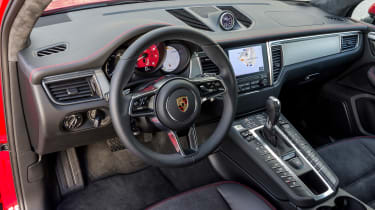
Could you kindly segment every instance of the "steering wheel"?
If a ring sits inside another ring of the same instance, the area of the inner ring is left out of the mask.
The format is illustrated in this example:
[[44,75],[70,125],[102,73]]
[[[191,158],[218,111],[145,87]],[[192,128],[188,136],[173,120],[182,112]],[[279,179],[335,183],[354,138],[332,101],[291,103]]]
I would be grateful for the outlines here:
[[[147,163],[161,167],[177,167],[192,164],[206,157],[217,148],[226,135],[233,121],[237,99],[236,82],[232,67],[223,49],[214,41],[205,35],[195,30],[181,27],[168,26],[153,30],[143,35],[131,44],[121,57],[115,68],[111,83],[109,105],[114,128],[123,144]],[[134,92],[125,89],[133,75],[137,60],[143,50],[155,43],[159,43],[168,40],[179,40],[189,42],[199,46],[219,69],[219,74],[203,74],[193,78],[173,77],[163,77],[155,81],[142,90]],[[133,134],[131,120],[138,117],[147,117],[159,127],[166,131],[175,148],[176,153],[170,154],[164,154],[153,151],[138,141]],[[215,130],[203,144],[199,146],[194,123],[200,113],[201,104],[217,97],[223,98],[223,112]],[[188,131],[187,139],[189,144],[187,149],[183,147],[177,132],[184,129]]]

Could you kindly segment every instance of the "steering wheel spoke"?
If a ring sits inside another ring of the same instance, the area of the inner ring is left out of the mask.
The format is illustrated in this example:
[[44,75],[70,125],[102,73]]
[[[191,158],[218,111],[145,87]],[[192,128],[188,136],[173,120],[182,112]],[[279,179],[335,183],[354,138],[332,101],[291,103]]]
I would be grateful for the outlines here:
[[189,146],[192,151],[197,152],[199,148],[198,138],[196,130],[194,123],[190,128],[188,134],[188,136]]
[[226,90],[225,84],[223,80],[220,76],[213,74],[204,74],[197,77],[190,79],[191,82],[198,87],[200,94],[201,99],[201,103],[203,103],[207,101],[212,101],[221,96],[225,94]]
[[168,133],[169,140],[170,140],[174,147],[176,151],[176,152],[180,153],[180,155],[184,156],[186,155],[183,148],[179,137],[175,131],[170,130]]
[[184,148],[180,138],[176,131],[170,130],[168,131],[168,135],[169,139],[177,152],[181,155],[184,156],[192,154],[198,152],[199,148],[198,141],[197,133],[196,132],[195,125],[192,125],[189,130],[188,133],[185,134],[187,138],[188,144],[189,147],[185,149]]

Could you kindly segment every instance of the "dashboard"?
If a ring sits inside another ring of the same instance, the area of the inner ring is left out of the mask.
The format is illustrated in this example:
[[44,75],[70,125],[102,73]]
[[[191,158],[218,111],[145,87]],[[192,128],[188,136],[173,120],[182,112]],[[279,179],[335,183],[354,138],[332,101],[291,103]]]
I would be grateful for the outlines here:
[[[115,71],[116,64],[129,45],[145,33],[158,27],[177,26],[188,27],[198,30],[217,42],[227,54],[237,79],[237,86],[239,95],[237,109],[238,116],[263,108],[265,99],[271,95],[277,96],[286,83],[296,84],[309,81],[319,77],[324,78],[339,74],[342,67],[361,56],[364,34],[367,30],[367,26],[349,19],[335,17],[307,3],[284,2],[267,0],[205,1],[191,0],[187,1],[166,1],[112,6],[41,17],[32,32],[29,45],[18,54],[18,64],[21,91],[26,119],[33,147],[38,154],[45,154],[62,150],[74,146],[89,144],[102,139],[112,138],[116,136],[111,123],[108,106],[110,83]],[[162,77],[171,77],[175,76],[190,78],[202,74],[218,74],[218,68],[201,50],[199,46],[183,41],[170,40],[160,43],[154,43],[145,49],[138,57],[134,73],[128,89],[145,88],[142,85]],[[209,106],[201,113],[216,117],[215,108]],[[212,103],[220,103],[220,99]]]

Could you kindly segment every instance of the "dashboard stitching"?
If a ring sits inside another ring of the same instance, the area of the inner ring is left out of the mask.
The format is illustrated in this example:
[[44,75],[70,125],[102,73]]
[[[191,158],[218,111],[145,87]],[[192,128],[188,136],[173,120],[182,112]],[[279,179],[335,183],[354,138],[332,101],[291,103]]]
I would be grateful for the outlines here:
[[[105,16],[116,15],[120,14],[137,12],[141,11],[158,10],[164,10],[174,8],[179,8],[181,7],[174,5],[176,6],[172,6],[166,7],[167,6],[162,7],[146,8],[140,9],[136,9],[124,11],[120,11],[104,13],[101,15]],[[236,6],[246,5],[253,6],[268,6],[271,4],[267,3],[237,3]],[[191,4],[188,6],[180,6],[185,8],[190,7],[197,7],[208,6],[212,6],[212,4],[209,4],[204,3],[200,4]],[[218,4],[215,6],[226,6],[229,4],[220,3],[222,4]]]
[[[89,59],[89,58],[93,57],[98,54],[102,51],[107,48],[113,43],[127,34],[133,31],[147,26],[151,26],[157,24],[159,24],[167,26],[171,26],[173,24],[165,23],[161,23],[163,22],[159,23],[146,24],[132,28],[124,32],[116,37],[111,41],[101,48],[90,55],[81,59],[65,63],[55,64],[36,68],[32,70],[29,77],[29,80],[31,83],[33,74],[38,71],[48,69],[54,67],[64,66],[82,62]],[[244,39],[268,36],[273,35],[281,35],[285,34],[285,35],[299,32],[312,31],[316,30],[316,28],[312,29],[309,29],[290,31],[286,33],[273,33],[267,34],[242,37],[238,38],[229,39],[215,40],[218,42],[234,41],[235,40],[239,41]],[[349,26],[339,27],[336,28],[341,29],[351,28],[354,26],[352,25]],[[331,29],[333,27],[320,27],[320,29],[325,28]]]
[[116,37],[111,41],[105,45],[101,48],[97,50],[93,53],[86,57],[82,58],[81,59],[65,63],[55,64],[41,67],[33,69],[30,74],[29,79],[30,83],[32,81],[32,77],[35,72],[42,70],[48,69],[54,67],[64,66],[82,62],[91,58],[95,56],[104,50],[109,47],[115,42],[127,34],[138,29],[148,26],[156,25],[159,24],[167,26],[168,26],[172,25],[168,23],[164,23],[160,22],[161,23],[157,23],[145,24],[140,26],[134,27],[128,30],[127,30]]
[[[218,42],[236,41],[239,41],[244,39],[253,38],[260,38],[265,36],[278,35],[286,35],[299,32],[312,31],[316,31],[317,29],[315,28],[310,29],[298,30],[293,31],[289,31],[285,33],[272,33],[259,35],[239,37],[235,38],[231,38],[227,39],[215,40]],[[353,25],[349,25],[351,26],[337,27],[337,29],[341,29],[343,30],[347,28],[353,28]],[[327,28],[328,29],[332,29],[332,27],[326,26],[328,27],[324,26],[319,28],[319,29],[323,29]]]

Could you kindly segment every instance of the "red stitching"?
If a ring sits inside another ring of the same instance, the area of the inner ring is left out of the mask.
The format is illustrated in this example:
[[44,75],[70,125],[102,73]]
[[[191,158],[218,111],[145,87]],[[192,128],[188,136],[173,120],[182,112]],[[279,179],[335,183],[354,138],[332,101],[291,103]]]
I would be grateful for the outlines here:
[[[261,38],[266,36],[279,35],[288,35],[292,33],[314,31],[324,29],[332,29],[332,27],[327,26],[323,26],[317,29],[316,28],[310,29],[298,30],[290,31],[283,33],[271,33],[258,35],[250,36],[246,36],[234,38],[225,39],[219,40],[215,40],[218,42],[224,42],[228,41],[239,40],[251,38]],[[350,26],[344,26],[337,29],[342,29],[351,28],[354,26],[352,25]],[[327,32],[330,33],[332,32]],[[332,33],[334,33],[333,31]]]
[[[242,183],[236,183],[238,184],[244,187],[250,191],[254,194],[269,206],[272,210],[276,210],[276,208],[267,200],[260,194],[256,191],[246,185],[240,184]],[[237,182],[233,182],[235,183]]]
[[127,30],[116,37],[111,41],[105,45],[104,46],[88,56],[77,60],[65,63],[55,64],[41,67],[33,69],[30,74],[29,78],[30,82],[31,82],[33,74],[38,71],[43,70],[54,67],[70,65],[75,63],[79,63],[89,59],[95,56],[105,49],[111,46],[114,42],[118,40],[127,34],[138,29],[148,26],[156,25],[157,24],[166,25],[170,25],[172,24],[164,23],[154,23],[150,24],[145,24],[140,26],[134,27],[128,30]]
[[184,192],[168,198],[161,201],[152,205],[151,206],[146,208],[145,210],[150,210],[155,207],[163,204],[166,203],[166,202],[181,196],[184,195],[201,190],[214,186],[218,186],[224,184],[236,184],[240,185],[244,187],[248,190],[266,203],[272,210],[276,210],[276,208],[260,194],[249,187],[238,182],[232,181],[223,181],[211,184],[210,184],[197,188],[190,190]]

